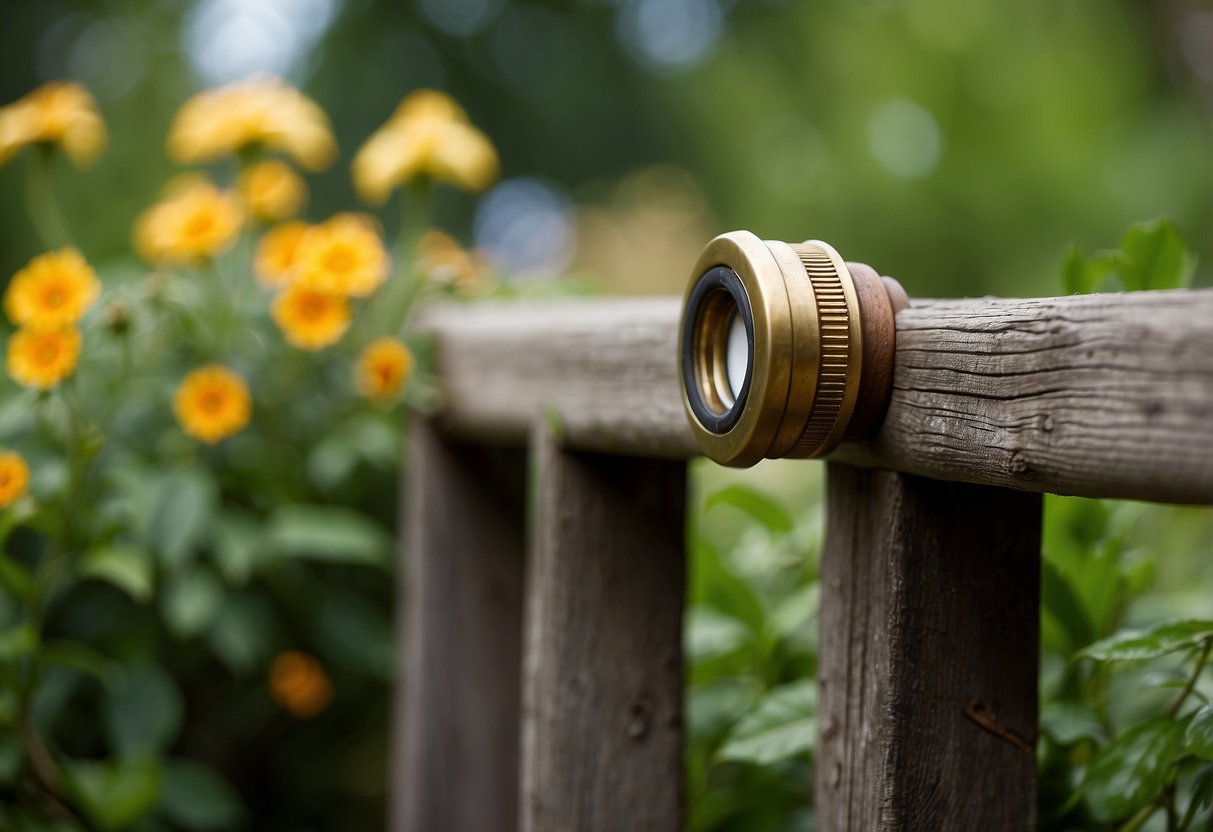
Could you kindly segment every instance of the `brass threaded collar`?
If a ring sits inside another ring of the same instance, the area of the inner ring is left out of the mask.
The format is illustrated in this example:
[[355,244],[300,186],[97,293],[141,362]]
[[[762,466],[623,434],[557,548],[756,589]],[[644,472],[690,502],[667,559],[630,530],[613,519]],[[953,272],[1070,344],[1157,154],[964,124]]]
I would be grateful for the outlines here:
[[798,255],[812,286],[818,321],[819,353],[817,381],[810,413],[799,439],[787,455],[791,457],[812,457],[821,455],[836,445],[842,433],[835,431],[850,393],[852,407],[857,384],[848,389],[848,378],[861,355],[855,350],[851,332],[855,319],[844,288],[844,276],[848,284],[851,276],[844,266],[840,273],[827,252],[818,245],[790,245]]
[[[855,422],[877,424],[888,397],[891,377],[884,362],[891,361],[893,306],[874,271],[858,266],[864,285],[857,287],[855,276],[834,248],[816,239],[794,244],[761,240],[747,231],[734,231],[711,240],[696,263],[688,290],[680,332],[683,402],[693,431],[705,455],[723,464],[745,468],[764,458],[825,456],[842,441],[857,410],[865,414]],[[735,400],[724,387],[733,383],[724,364],[732,346],[725,328],[739,314],[747,321],[748,359],[745,377],[746,395]],[[865,356],[877,358],[877,382],[861,385]],[[723,270],[736,277],[731,295],[713,289]],[[865,315],[881,324],[874,329],[881,337],[865,345]],[[874,293],[870,281],[882,287]]]

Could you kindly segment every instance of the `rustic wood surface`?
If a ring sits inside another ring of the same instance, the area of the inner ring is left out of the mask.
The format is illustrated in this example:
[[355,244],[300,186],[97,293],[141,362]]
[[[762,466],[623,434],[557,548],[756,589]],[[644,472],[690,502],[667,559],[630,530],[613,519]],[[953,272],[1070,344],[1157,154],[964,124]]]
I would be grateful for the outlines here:
[[824,830],[870,830],[874,832],[1027,832],[1035,829],[1040,496],[1012,490],[938,481],[903,474],[829,465],[827,537],[821,568],[819,741],[815,783],[818,827]]
[[533,446],[537,496],[528,584],[526,653],[524,676],[523,779],[521,827],[525,832],[678,832],[683,822],[682,675],[681,638],[685,572],[684,553],[685,463],[675,461],[589,455],[563,451],[545,425],[536,434]]
[[402,576],[402,682],[397,688],[391,827],[398,832],[477,832],[515,829],[518,809],[521,697],[521,661],[526,457],[523,451],[462,447],[448,444],[424,421],[412,424],[405,515],[405,572]]
[[[893,395],[885,422],[873,442],[843,445],[833,456],[854,464],[894,469],[938,478],[1088,496],[1213,503],[1213,289],[1037,299],[920,300],[898,314]],[[427,310],[420,323],[437,337],[446,408],[441,419],[446,430],[478,440],[522,444],[537,416],[559,423],[565,443],[585,450],[681,458],[698,453],[681,407],[675,347],[681,299],[597,299],[440,306]]]

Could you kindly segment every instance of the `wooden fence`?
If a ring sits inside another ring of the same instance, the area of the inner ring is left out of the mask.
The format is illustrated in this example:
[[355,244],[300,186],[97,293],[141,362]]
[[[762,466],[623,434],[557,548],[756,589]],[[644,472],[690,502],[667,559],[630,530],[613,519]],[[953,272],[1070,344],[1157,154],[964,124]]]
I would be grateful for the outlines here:
[[[684,822],[682,755],[685,459],[697,453],[680,400],[676,352],[678,298],[488,304],[430,309],[424,323],[437,342],[446,406],[438,419],[413,424],[407,486],[402,674],[395,741],[393,828],[399,832],[567,832],[678,830]],[[875,440],[841,447],[829,458],[827,537],[821,563],[819,734],[814,802],[821,830],[1034,830],[1041,492],[1213,505],[1213,289],[1024,300],[919,301],[898,315],[893,398]]]

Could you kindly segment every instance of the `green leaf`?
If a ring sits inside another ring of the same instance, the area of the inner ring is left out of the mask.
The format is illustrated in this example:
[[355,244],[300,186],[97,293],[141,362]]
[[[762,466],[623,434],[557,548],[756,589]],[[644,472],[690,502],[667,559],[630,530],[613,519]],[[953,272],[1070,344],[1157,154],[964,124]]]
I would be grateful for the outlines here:
[[111,760],[103,762],[83,761],[72,762],[64,766],[67,782],[78,803],[96,826],[104,830],[116,830],[129,828],[155,807],[160,794],[160,769],[154,761],[148,760],[127,762]]
[[87,645],[71,641],[59,640],[44,642],[38,652],[39,662],[44,666],[56,666],[70,668],[92,676],[104,683],[108,683],[115,664],[108,658]]
[[766,627],[767,611],[752,585],[731,571],[715,546],[709,541],[701,537],[695,541],[693,559],[695,567],[692,571],[689,601],[691,605],[705,604],[745,623],[755,635],[761,634]]
[[1194,647],[1213,637],[1213,620],[1183,619],[1163,622],[1144,631],[1134,630],[1123,630],[1080,651],[1077,656],[1093,658],[1098,661],[1131,661],[1155,658],[1181,650]]
[[0,584],[13,596],[20,599],[29,599],[34,591],[34,584],[33,577],[27,569],[4,553],[0,551]]
[[1155,798],[1163,788],[1171,766],[1182,749],[1185,728],[1184,723],[1168,717],[1157,717],[1132,728],[1099,750],[1090,764],[1081,789],[1088,806],[1098,820],[1108,822],[1127,817]]
[[261,560],[262,553],[266,545],[262,524],[251,514],[226,510],[219,518],[214,541],[214,558],[220,572],[227,583],[234,586],[244,586],[255,571]]
[[218,501],[218,489],[212,477],[202,469],[195,468],[172,473],[164,478],[153,500],[147,535],[148,544],[158,554],[170,572],[177,571],[186,565],[199,547],[209,539]]
[[1041,730],[1060,746],[1072,745],[1082,739],[1105,740],[1105,733],[1103,727],[1094,711],[1085,705],[1061,702],[1050,702],[1043,707],[1040,717]]
[[1193,780],[1191,788],[1190,804],[1201,810],[1213,804],[1213,765],[1206,763],[1201,766]]
[[1127,266],[1118,271],[1127,291],[1180,288],[1189,285],[1195,269],[1195,262],[1177,227],[1172,222],[1156,220],[1131,227],[1121,240],[1120,249],[1127,262]]
[[173,634],[181,638],[188,638],[199,634],[210,625],[222,604],[224,596],[223,587],[211,573],[203,569],[195,569],[171,579],[161,598],[161,607],[165,620]]
[[793,520],[784,507],[773,498],[753,488],[738,484],[732,484],[714,492],[706,499],[706,507],[710,509],[719,505],[729,505],[746,513],[755,519],[772,532],[786,534],[794,528]]
[[1066,254],[1062,269],[1063,286],[1066,293],[1071,294],[1087,294],[1096,291],[1100,279],[1088,258],[1075,246],[1071,246]]
[[23,748],[15,733],[7,731],[0,731],[0,785],[11,787],[16,785],[24,767],[25,755]]
[[1096,634],[1085,612],[1085,605],[1065,574],[1046,556],[1042,561],[1041,603],[1043,612],[1054,620],[1061,628],[1067,639],[1067,653],[1072,652],[1078,646],[1090,644]]
[[313,623],[314,637],[322,653],[332,656],[335,662],[356,673],[365,674],[389,682],[394,678],[395,664],[395,643],[392,622],[373,605],[366,603],[365,596],[330,588],[315,612]]
[[81,563],[80,572],[82,578],[91,578],[107,582],[121,590],[137,602],[144,603],[152,596],[153,580],[151,557],[145,551],[135,547],[116,544],[95,549],[85,553]]
[[732,617],[707,606],[694,606],[687,611],[684,630],[687,656],[693,664],[733,653],[751,643],[752,639],[751,633],[745,624]]
[[271,652],[271,635],[273,628],[273,612],[264,598],[252,595],[228,595],[224,600],[222,607],[215,617],[208,633],[208,641],[217,656],[237,675],[247,674],[261,667]]
[[279,554],[284,556],[341,563],[352,563],[387,566],[392,540],[377,524],[363,514],[350,509],[315,505],[288,505],[276,510],[269,520],[268,537],[272,548]]
[[36,648],[39,640],[37,631],[28,624],[22,624],[0,631],[0,662],[10,662],[24,657]]
[[162,785],[159,807],[164,816],[176,826],[198,832],[213,830],[230,830],[240,825],[245,815],[245,808],[236,790],[210,766],[190,760],[174,759],[163,762]]
[[1185,736],[1185,747],[1187,751],[1205,760],[1213,760],[1213,705],[1205,705],[1194,715],[1187,728]]
[[782,638],[794,638],[814,631],[813,623],[818,612],[820,601],[820,584],[814,581],[802,586],[782,598],[772,611],[768,620],[770,631],[776,636]]
[[149,664],[128,665],[115,679],[109,691],[104,713],[104,723],[112,746],[119,756],[127,759],[144,757],[164,750],[174,741],[180,729],[184,710],[182,697],[173,679],[157,666]]
[[722,759],[748,762],[760,765],[769,765],[811,752],[815,743],[816,684],[812,679],[773,688],[753,712],[744,717],[736,724],[718,753]]
[[752,711],[762,694],[762,688],[757,679],[748,677],[728,677],[714,680],[705,684],[692,685],[688,692],[688,723],[693,741],[708,739],[720,736],[728,730],[745,714]]

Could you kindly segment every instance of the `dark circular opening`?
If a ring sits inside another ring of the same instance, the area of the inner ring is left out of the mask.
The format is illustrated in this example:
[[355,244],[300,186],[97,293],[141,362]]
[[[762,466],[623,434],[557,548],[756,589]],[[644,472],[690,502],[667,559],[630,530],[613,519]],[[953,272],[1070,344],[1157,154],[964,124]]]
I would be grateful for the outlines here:
[[[735,271],[725,266],[714,266],[700,277],[687,300],[681,357],[683,381],[692,411],[703,426],[713,433],[724,434],[735,426],[744,410],[750,387],[754,360],[754,329],[752,309],[743,285]],[[744,327],[746,354],[744,379],[739,386],[736,382],[736,365],[730,381],[730,333],[738,319]]]

